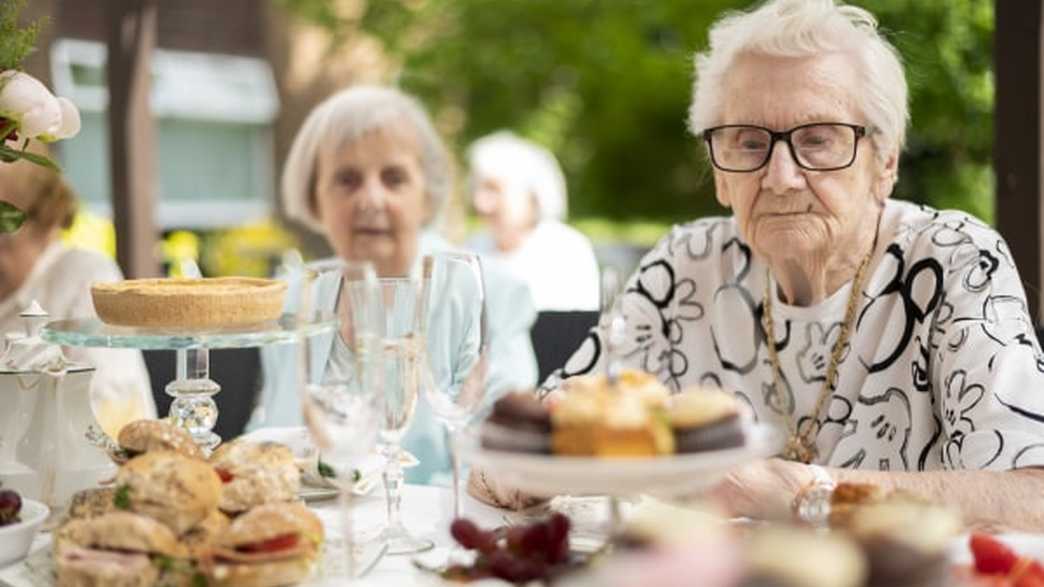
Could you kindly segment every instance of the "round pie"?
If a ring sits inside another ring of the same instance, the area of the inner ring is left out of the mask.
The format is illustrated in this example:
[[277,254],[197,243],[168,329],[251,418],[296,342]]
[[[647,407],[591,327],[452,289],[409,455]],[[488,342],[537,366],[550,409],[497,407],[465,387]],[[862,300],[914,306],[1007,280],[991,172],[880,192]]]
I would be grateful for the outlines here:
[[93,284],[91,290],[95,310],[101,321],[112,325],[159,328],[192,329],[252,325],[274,320],[280,316],[287,287],[284,281],[243,277],[221,277],[197,279],[178,278],[129,280],[118,282]]

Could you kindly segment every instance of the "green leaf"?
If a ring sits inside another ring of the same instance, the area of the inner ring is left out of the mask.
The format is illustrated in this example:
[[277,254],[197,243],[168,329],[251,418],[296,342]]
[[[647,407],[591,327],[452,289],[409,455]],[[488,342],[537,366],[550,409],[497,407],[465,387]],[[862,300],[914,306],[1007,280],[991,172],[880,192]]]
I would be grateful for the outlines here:
[[321,477],[328,478],[337,478],[336,472],[331,466],[319,459],[317,468],[319,473]]
[[0,201],[0,233],[12,233],[19,229],[25,221],[27,217],[26,213],[9,203]]
[[197,572],[192,575],[191,582],[191,587],[208,587],[208,582],[205,575],[201,573]]
[[115,492],[113,502],[114,507],[121,510],[130,510],[131,505],[130,498],[130,485],[120,485]]
[[42,155],[23,150],[12,149],[6,145],[0,144],[0,158],[7,162],[11,162],[22,159],[47,168],[59,173],[61,172],[61,168],[52,160]]
[[159,555],[154,558],[154,562],[157,568],[162,572],[167,572],[172,570],[175,565],[175,561],[171,557],[163,555]]

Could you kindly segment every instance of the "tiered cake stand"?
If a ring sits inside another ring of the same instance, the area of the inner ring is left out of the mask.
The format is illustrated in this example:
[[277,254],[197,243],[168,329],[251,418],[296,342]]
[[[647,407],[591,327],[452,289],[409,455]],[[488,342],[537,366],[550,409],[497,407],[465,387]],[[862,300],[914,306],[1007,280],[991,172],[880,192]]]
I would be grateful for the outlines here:
[[112,326],[95,319],[62,320],[49,323],[40,332],[44,340],[55,344],[77,347],[127,348],[146,350],[174,350],[177,354],[177,368],[176,379],[165,386],[166,393],[174,398],[168,415],[171,422],[188,430],[200,446],[209,451],[220,443],[220,437],[212,431],[218,417],[218,409],[212,397],[220,391],[220,386],[209,377],[209,353],[211,349],[256,347],[297,342],[305,338],[336,330],[337,321],[315,322],[302,322],[292,315],[286,314],[276,321],[251,326],[208,330],[165,330]]

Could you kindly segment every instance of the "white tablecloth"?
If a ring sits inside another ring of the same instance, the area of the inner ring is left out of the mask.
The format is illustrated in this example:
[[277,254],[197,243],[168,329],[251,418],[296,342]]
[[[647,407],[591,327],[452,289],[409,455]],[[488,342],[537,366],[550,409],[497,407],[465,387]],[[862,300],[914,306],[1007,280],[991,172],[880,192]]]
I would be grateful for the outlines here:
[[[448,532],[452,516],[452,498],[450,489],[440,487],[405,485],[402,503],[403,523],[418,537],[431,539],[441,548],[453,544]],[[412,556],[385,556],[363,583],[368,586],[405,586],[437,583],[430,574],[420,572],[413,567]],[[387,519],[383,491],[379,489],[368,496],[353,498],[353,520],[358,533],[370,534]],[[495,527],[503,524],[503,512],[484,505],[465,495],[463,507],[465,516],[473,520],[482,527]],[[334,542],[339,541],[342,527],[336,500],[310,503],[323,522],[329,539]],[[0,569],[0,583],[15,587],[36,587],[39,583],[33,581],[32,575],[22,562]],[[50,533],[42,533],[36,538],[30,555],[50,549]]]
[[[452,501],[450,489],[440,487],[405,485],[402,503],[403,522],[416,536],[433,540],[441,550],[453,544],[448,532],[452,516]],[[412,564],[413,556],[386,556],[361,584],[368,587],[391,586],[439,585],[444,584],[431,574],[419,572]],[[368,496],[354,498],[353,517],[357,533],[371,534],[383,524],[386,514],[383,492],[379,489]],[[464,515],[485,529],[503,525],[505,512],[486,506],[464,495]],[[1001,534],[1001,539],[1022,554],[1044,561],[1044,534],[1013,534]],[[340,541],[342,524],[335,499],[310,504],[323,521],[330,543],[336,543]],[[12,587],[41,587],[22,562],[0,569],[0,584]],[[952,561],[967,564],[970,560],[966,534],[954,540],[949,550],[949,556]],[[589,499],[584,505],[574,506],[570,513],[579,518],[586,518],[589,527],[592,519],[601,518],[603,512],[592,510]],[[38,558],[50,548],[50,533],[43,533],[36,538],[30,556]],[[319,576],[309,587],[323,586],[324,582]],[[336,556],[341,550],[331,550],[328,556]],[[440,553],[436,552],[427,556],[437,560]]]

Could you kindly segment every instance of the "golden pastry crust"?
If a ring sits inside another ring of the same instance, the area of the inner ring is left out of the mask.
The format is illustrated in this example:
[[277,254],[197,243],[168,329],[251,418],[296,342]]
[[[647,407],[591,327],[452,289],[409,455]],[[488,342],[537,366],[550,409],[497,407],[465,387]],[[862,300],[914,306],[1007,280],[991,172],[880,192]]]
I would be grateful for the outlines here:
[[96,518],[73,520],[62,526],[55,534],[53,548],[57,556],[71,547],[95,548],[133,552],[153,553],[178,558],[185,557],[186,551],[172,531],[165,525],[148,517],[128,512],[115,511]]
[[118,442],[120,447],[137,455],[158,450],[164,450],[174,452],[190,458],[205,459],[202,451],[187,431],[164,421],[158,420],[138,420],[125,425],[118,434]]
[[284,281],[242,277],[222,277],[218,278],[190,279],[180,278],[130,280],[118,282],[92,284],[91,292],[95,310],[101,320],[109,325],[180,329],[253,325],[277,319],[280,315],[287,286]]
[[104,515],[115,510],[114,503],[115,487],[105,487],[82,490],[73,495],[67,514],[68,520],[91,519]]
[[245,544],[262,542],[288,534],[300,534],[309,551],[316,548],[323,542],[324,532],[321,521],[308,507],[300,503],[286,503],[260,506],[236,518],[218,540],[217,545],[226,548],[233,548]]
[[183,534],[209,516],[217,507],[221,494],[221,481],[214,469],[206,462],[185,457],[176,453],[164,451],[153,451],[132,459],[118,471],[116,482],[117,492],[124,492],[129,510],[152,517],[166,524],[178,535]]
[[263,504],[294,501],[300,488],[300,471],[289,448],[284,445],[273,442],[254,442],[242,440],[236,440],[220,446],[211,457],[210,463],[227,481],[223,483],[219,506],[221,510],[230,513],[238,513]]
[[227,515],[218,510],[213,510],[210,515],[180,537],[181,544],[187,548],[190,558],[198,560],[208,555],[219,537],[227,531],[231,522]]

